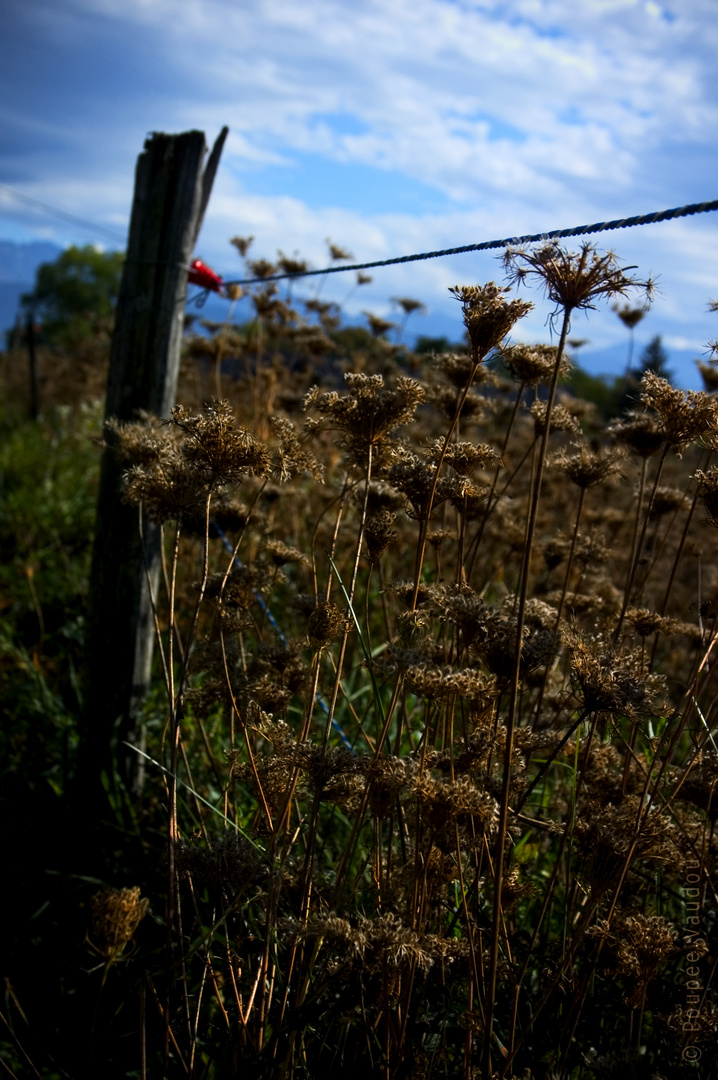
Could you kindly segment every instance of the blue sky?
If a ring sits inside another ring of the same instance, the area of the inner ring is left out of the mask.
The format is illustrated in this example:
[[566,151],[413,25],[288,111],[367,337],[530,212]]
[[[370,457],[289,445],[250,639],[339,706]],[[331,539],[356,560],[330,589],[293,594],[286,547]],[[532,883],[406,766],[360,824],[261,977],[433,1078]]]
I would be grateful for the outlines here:
[[[241,272],[230,235],[255,235],[254,256],[298,253],[317,267],[327,264],[327,237],[363,261],[614,218],[717,198],[718,12],[713,0],[320,0],[26,0],[4,7],[0,62],[0,184],[123,234],[128,222],[135,161],[148,131],[202,129],[211,143],[224,123],[231,129],[197,253],[228,278]],[[660,332],[683,384],[697,385],[690,358],[703,356],[706,340],[718,338],[718,315],[707,313],[708,300],[718,297],[718,213],[599,236],[598,245],[614,247],[623,262],[659,277],[660,296],[636,332],[638,347]],[[502,277],[495,253],[480,253],[373,272],[373,283],[354,292],[347,313],[359,319],[364,308],[392,318],[391,296],[412,296],[427,304],[428,315],[413,318],[414,333],[462,334],[447,286]],[[106,237],[32,211],[0,187],[0,239],[109,243]],[[590,339],[584,358],[618,372],[626,331],[608,307],[574,322],[573,336]],[[534,295],[538,306],[517,337],[547,341],[547,305]],[[353,282],[338,276],[324,284],[322,298],[341,300]]]

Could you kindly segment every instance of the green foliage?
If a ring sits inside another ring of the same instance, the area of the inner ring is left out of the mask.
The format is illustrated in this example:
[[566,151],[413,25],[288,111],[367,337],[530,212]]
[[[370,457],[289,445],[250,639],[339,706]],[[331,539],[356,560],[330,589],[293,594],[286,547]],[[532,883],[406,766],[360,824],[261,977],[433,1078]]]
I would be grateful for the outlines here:
[[105,252],[92,245],[78,247],[73,245],[66,249],[54,262],[45,263],[38,267],[34,291],[23,296],[23,303],[42,321],[45,332],[51,340],[63,346],[72,346],[90,337],[101,324],[112,318],[119,293],[124,255],[120,252]]
[[422,355],[435,353],[440,354],[457,351],[461,351],[466,346],[450,342],[449,338],[445,336],[436,336],[418,335],[415,342],[413,350],[415,354]]
[[100,431],[101,413],[100,404],[59,409],[40,423],[25,423],[9,431],[0,445],[0,593],[3,598],[3,628],[0,637],[0,691],[10,723],[2,731],[2,756],[6,770],[34,763],[32,775],[55,776],[61,760],[67,763],[68,741],[74,742],[74,724],[79,706],[79,671],[81,666],[85,602],[95,504],[99,456],[94,442]]
[[615,377],[600,375],[596,376],[592,375],[577,365],[574,365],[565,384],[577,398],[590,402],[595,406],[604,421],[608,421],[617,415],[621,387],[624,381],[621,377]]

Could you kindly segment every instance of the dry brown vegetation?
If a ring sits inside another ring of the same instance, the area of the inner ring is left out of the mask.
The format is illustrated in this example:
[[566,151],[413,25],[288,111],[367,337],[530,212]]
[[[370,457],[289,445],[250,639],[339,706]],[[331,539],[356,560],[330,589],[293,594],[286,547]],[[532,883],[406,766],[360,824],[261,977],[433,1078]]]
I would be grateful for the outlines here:
[[[420,359],[376,333],[341,360],[336,309],[312,301],[310,324],[274,283],[256,288],[253,324],[190,340],[179,406],[168,417],[113,429],[126,469],[125,497],[165,529],[164,586],[156,601],[160,632],[157,692],[149,704],[145,794],[133,810],[147,857],[163,864],[164,879],[116,881],[125,891],[96,897],[87,941],[99,957],[98,994],[111,995],[115,975],[135,1003],[122,1032],[134,1048],[134,1075],[301,1077],[368,1075],[387,1078],[680,1076],[716,1057],[716,1006],[714,997],[717,793],[715,643],[718,402],[710,392],[683,392],[648,372],[635,409],[606,426],[589,403],[561,392],[571,314],[614,296],[634,299],[648,288],[588,244],[575,253],[552,246],[507,254],[508,284],[454,287],[468,340],[466,351]],[[531,304],[508,287],[536,280],[556,306],[557,345],[507,345]]]

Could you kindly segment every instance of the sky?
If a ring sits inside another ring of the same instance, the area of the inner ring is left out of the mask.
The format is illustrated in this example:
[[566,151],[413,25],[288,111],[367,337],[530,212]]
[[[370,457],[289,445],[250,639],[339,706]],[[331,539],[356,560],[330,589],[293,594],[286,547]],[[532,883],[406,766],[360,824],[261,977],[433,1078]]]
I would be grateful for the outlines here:
[[[4,5],[0,60],[0,239],[122,246],[129,219],[135,163],[148,132],[202,129],[210,146],[225,123],[230,131],[196,253],[227,279],[241,275],[242,265],[228,238],[253,235],[252,256],[298,255],[318,269],[328,264],[328,239],[365,261],[580,225],[718,199],[718,79],[718,7],[713,0],[329,0],[28,0]],[[656,276],[660,294],[636,331],[636,348],[660,333],[679,383],[699,386],[693,359],[706,357],[706,342],[718,338],[718,315],[707,308],[718,295],[718,212],[595,236],[599,249],[613,248],[638,277]],[[448,286],[504,279],[497,252],[474,253],[372,271],[373,282],[352,290],[354,273],[324,279],[321,299],[344,302],[348,318],[361,322],[365,309],[397,321],[396,297],[415,297],[428,311],[411,317],[406,333],[462,337],[461,314]],[[571,335],[586,340],[580,360],[590,371],[621,372],[628,332],[607,303],[596,312],[575,315]],[[549,341],[549,304],[533,289],[534,311],[514,332],[514,340]],[[22,203],[16,195],[40,201],[93,224],[94,231]],[[317,279],[311,279],[293,295],[313,295]]]

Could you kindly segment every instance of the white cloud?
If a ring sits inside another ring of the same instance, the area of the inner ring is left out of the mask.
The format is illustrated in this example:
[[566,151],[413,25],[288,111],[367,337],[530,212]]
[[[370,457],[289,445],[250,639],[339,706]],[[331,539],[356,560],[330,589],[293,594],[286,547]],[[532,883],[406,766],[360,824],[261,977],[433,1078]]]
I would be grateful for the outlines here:
[[[135,158],[147,130],[205,129],[210,142],[225,122],[231,130],[201,242],[222,271],[232,258],[228,235],[254,232],[264,254],[295,249],[322,266],[325,236],[347,245],[363,260],[650,211],[714,195],[718,33],[714,0],[524,0],[383,0],[314,0],[300,5],[294,0],[64,0],[28,0],[15,14],[49,62],[27,65],[3,100],[5,125],[24,133],[6,153],[6,183],[81,216],[119,225],[128,215]],[[606,239],[642,267],[662,273],[665,288],[660,325],[677,340],[706,340],[705,296],[718,294],[717,227],[710,218],[614,235]],[[486,254],[381,271],[371,288],[354,299],[358,310],[396,293],[413,295],[451,316],[446,284],[501,276],[499,266]],[[378,170],[394,207],[401,206],[403,186],[419,183],[436,192],[434,211],[383,213],[381,196],[360,212],[350,190],[322,189],[322,171],[330,165]],[[592,315],[590,334],[608,343],[621,340],[618,319]],[[321,205],[303,194],[298,160],[318,172]],[[48,82],[36,98],[25,91],[44,69]],[[532,333],[545,335],[544,310],[532,317]],[[108,71],[92,67],[101,45]],[[293,198],[279,194],[284,169]],[[344,296],[344,280],[325,287]]]

